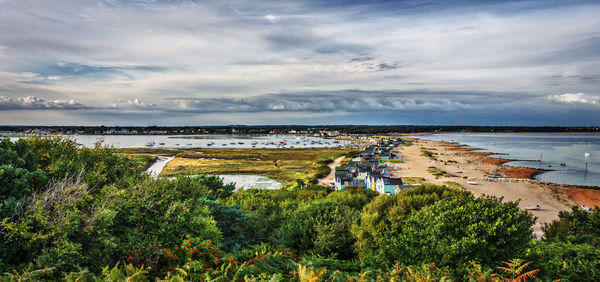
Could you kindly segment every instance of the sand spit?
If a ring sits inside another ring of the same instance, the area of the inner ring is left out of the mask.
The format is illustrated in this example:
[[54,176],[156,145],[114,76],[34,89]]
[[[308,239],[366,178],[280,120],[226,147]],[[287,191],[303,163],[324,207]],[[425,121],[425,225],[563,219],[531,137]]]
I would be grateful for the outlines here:
[[[531,168],[502,165],[507,159],[488,157],[499,154],[484,152],[478,152],[476,148],[469,148],[457,143],[423,140],[415,139],[412,146],[400,146],[400,152],[404,159],[404,163],[394,164],[398,169],[395,174],[401,177],[423,177],[425,181],[441,185],[445,182],[450,181],[458,183],[477,196],[484,195],[502,197],[507,201],[519,201],[519,207],[525,209],[529,206],[541,205],[541,210],[529,211],[538,218],[533,230],[538,237],[542,235],[541,226],[545,223],[549,223],[558,218],[558,212],[565,210],[570,210],[573,205],[600,206],[600,190],[550,183],[534,180],[533,175],[544,171]],[[432,167],[445,171],[445,175],[436,177],[427,170]],[[431,152],[431,157],[427,157],[426,151]]]

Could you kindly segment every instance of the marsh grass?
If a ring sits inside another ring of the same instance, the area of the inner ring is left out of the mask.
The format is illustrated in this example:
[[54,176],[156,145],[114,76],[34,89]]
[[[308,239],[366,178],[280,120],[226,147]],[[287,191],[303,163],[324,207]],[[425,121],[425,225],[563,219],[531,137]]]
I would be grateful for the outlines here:
[[425,182],[425,178],[421,177],[402,177],[402,181],[405,183],[407,183],[413,185],[420,184],[424,182]]
[[307,183],[314,183],[329,173],[330,169],[327,165],[336,158],[350,153],[353,149],[339,148],[289,149],[204,149],[179,151],[175,159],[168,163],[162,172],[162,176],[191,175],[203,173],[216,174],[256,174],[268,176],[289,185],[299,179]]
[[421,150],[421,154],[419,155],[424,156],[430,158],[432,160],[437,160],[435,156],[434,157],[434,153],[428,150]]
[[445,181],[443,184],[448,187],[454,189],[461,190],[465,190],[465,188],[460,184],[456,182],[452,181]]
[[449,173],[444,170],[431,166],[426,170],[430,173],[438,179],[438,178],[443,177],[456,177],[456,175],[452,174]]

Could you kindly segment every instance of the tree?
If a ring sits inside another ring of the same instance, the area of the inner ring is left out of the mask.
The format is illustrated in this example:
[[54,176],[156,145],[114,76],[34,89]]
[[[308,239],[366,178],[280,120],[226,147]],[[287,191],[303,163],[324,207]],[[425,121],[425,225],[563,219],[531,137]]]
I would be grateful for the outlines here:
[[543,240],[555,242],[569,242],[577,244],[582,243],[587,243],[596,246],[600,246],[600,210],[596,208],[593,212],[588,212],[580,209],[576,206],[573,206],[571,211],[559,211],[559,219],[552,222],[552,223],[544,225],[545,236]]
[[250,217],[245,223],[244,229],[247,233],[247,237],[250,244],[273,243],[277,241],[274,230],[278,229],[292,213],[296,211],[299,205],[323,198],[327,195],[327,191],[323,189],[312,190],[314,189],[288,190],[273,190],[249,189],[234,193],[225,203],[227,205],[237,205]]
[[231,252],[238,252],[250,246],[246,236],[245,223],[251,217],[246,214],[237,206],[225,206],[214,200],[203,199],[201,204],[208,206],[210,214],[215,221],[217,226],[221,232],[222,236],[221,244],[224,251]]
[[45,185],[47,178],[46,174],[41,170],[37,168],[36,157],[31,149],[24,140],[21,139],[13,143],[7,138],[0,139],[0,220],[11,215],[15,212],[15,208],[21,204],[25,198],[34,191],[39,189]]
[[567,242],[555,242],[533,241],[526,254],[526,258],[531,261],[534,268],[540,269],[539,278],[545,281],[556,280],[558,279],[566,281],[592,281],[597,280],[600,275],[600,249],[594,246],[587,244],[574,244]]
[[350,231],[351,226],[358,220],[358,212],[344,205],[334,201],[328,200],[319,200],[303,206],[293,213],[283,225],[279,231],[281,235],[281,242],[283,246],[288,247],[303,253],[308,253],[313,252],[318,255],[327,256],[331,255],[338,258],[348,259],[354,257],[352,246],[355,241]]
[[71,139],[60,137],[53,137],[31,136],[26,139],[27,143],[35,153],[37,157],[36,161],[39,167],[46,172],[51,179],[57,180],[82,174],[82,180],[87,184],[90,189],[99,189],[105,185],[116,184],[121,185],[125,185],[139,178],[143,178],[143,173],[135,161],[116,154],[113,148],[105,147],[99,142],[92,148],[79,148],[75,141]]
[[531,228],[535,221],[532,215],[519,209],[516,202],[502,203],[501,199],[490,197],[476,198],[471,195],[438,202],[411,215],[403,224],[402,232],[398,236],[392,237],[389,243],[383,250],[382,254],[390,261],[398,260],[403,263],[410,264],[417,264],[425,262],[434,262],[438,266],[455,268],[457,272],[464,270],[470,260],[475,260],[486,266],[494,266],[505,260],[523,255],[533,236]]
[[327,195],[326,199],[330,199],[345,205],[349,207],[358,211],[361,211],[365,205],[369,203],[372,199],[379,195],[378,193],[372,190],[367,190],[364,189],[360,190],[352,190],[336,191],[331,193]]
[[387,244],[387,238],[394,236],[402,231],[403,222],[410,214],[428,206],[442,199],[449,199],[458,197],[468,195],[468,192],[461,191],[443,186],[439,186],[431,184],[423,184],[415,188],[404,190],[397,194],[391,196],[381,195],[376,197],[363,208],[360,218],[360,223],[353,226],[352,232],[357,239],[354,247],[361,258],[378,252],[381,247]]

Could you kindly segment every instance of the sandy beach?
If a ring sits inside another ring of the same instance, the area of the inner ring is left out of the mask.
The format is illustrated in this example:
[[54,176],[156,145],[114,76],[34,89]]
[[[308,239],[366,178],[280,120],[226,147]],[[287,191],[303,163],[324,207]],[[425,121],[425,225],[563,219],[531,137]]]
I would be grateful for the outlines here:
[[[572,206],[584,204],[590,206],[600,205],[600,190],[588,189],[540,182],[532,179],[533,175],[541,171],[529,168],[519,168],[503,165],[506,160],[499,158],[488,158],[491,153],[474,151],[475,149],[465,147],[455,143],[423,140],[414,140],[412,146],[400,146],[399,150],[405,163],[393,164],[397,169],[395,175],[401,177],[422,177],[427,182],[441,185],[445,182],[450,181],[458,183],[477,196],[485,195],[501,197],[506,201],[519,201],[519,207],[525,210],[526,207],[539,205],[541,209],[530,211],[537,219],[534,229],[535,235],[539,237],[543,234],[541,228],[544,223],[549,223],[558,218],[559,211],[570,210]],[[437,177],[427,170],[431,167],[444,171],[445,175]],[[487,177],[496,174],[504,176],[493,180]],[[478,184],[470,184],[466,182],[475,182]],[[422,152],[430,152],[430,156]]]

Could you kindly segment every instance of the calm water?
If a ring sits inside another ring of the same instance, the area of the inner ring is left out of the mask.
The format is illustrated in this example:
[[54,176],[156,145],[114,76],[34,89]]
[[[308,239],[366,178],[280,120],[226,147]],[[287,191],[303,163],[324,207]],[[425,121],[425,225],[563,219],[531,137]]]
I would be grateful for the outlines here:
[[[516,160],[505,164],[511,165],[547,169],[551,171],[536,175],[536,179],[557,183],[594,186],[600,186],[600,134],[540,134],[518,133],[488,133],[482,134],[469,133],[465,134],[436,134],[417,137],[428,140],[457,142],[471,147],[480,148],[484,151],[506,154],[500,157]],[[592,154],[588,159],[587,173],[585,169],[586,160],[584,155],[586,152]],[[561,162],[567,163],[565,167],[560,166]]]
[[[150,142],[156,143],[151,148],[254,148],[291,148],[310,148],[333,147],[351,145],[350,142],[340,140],[335,144],[336,140],[309,136],[291,135],[184,135],[176,135],[172,136],[164,135],[69,135],[65,137],[74,138],[76,142],[88,147],[94,146],[95,142],[102,141],[104,145],[110,145],[116,148],[138,148],[147,147],[146,144]],[[280,144],[281,141],[286,144]]]
[[235,183],[236,189],[248,189],[252,188],[263,189],[280,189],[283,185],[279,182],[269,177],[258,175],[219,175],[219,177],[223,178],[223,182],[226,184],[231,183]]

